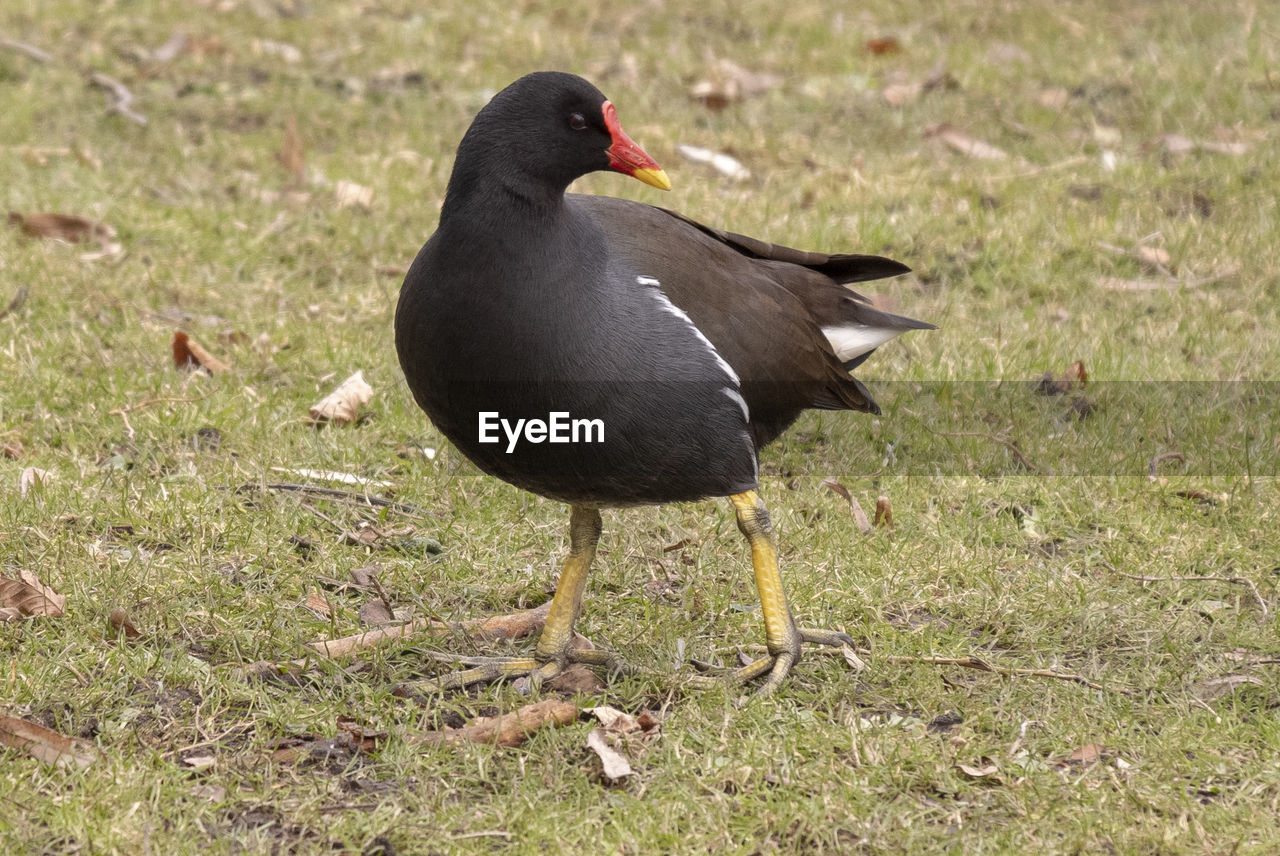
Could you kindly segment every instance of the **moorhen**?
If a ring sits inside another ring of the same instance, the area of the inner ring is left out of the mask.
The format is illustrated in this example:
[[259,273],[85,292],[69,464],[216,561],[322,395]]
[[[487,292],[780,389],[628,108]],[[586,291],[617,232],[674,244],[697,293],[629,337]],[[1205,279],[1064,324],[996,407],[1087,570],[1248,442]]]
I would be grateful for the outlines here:
[[526,75],[497,94],[478,114],[460,143],[436,230],[407,271],[395,316],[395,341],[402,367],[415,399],[439,430],[480,469],[523,489],[570,504],[570,547],[534,657],[492,658],[447,680],[450,686],[522,674],[543,681],[573,663],[617,668],[620,662],[606,651],[574,649],[573,628],[601,529],[600,508],[730,497],[750,549],[765,625],[768,655],[731,674],[738,682],[766,676],[761,692],[776,690],[800,656],[802,642],[837,645],[851,641],[843,632],[798,628],[784,596],[769,513],[758,495],[758,453],[808,408],[879,412],[867,389],[849,374],[874,348],[904,331],[933,325],[879,311],[845,284],[900,274],[908,267],[880,256],[809,253],[713,229],[671,211],[637,202],[564,192],[573,180],[592,171],[612,169],[664,190],[671,188],[665,172],[622,130],[614,106],[589,82],[567,73],[541,72]]

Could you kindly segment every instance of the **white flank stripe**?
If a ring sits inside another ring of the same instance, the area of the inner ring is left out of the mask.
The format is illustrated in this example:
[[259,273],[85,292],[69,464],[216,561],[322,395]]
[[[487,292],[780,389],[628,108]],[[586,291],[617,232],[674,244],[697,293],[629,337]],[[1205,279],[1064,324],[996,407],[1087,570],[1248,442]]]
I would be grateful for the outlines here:
[[866,325],[853,325],[841,327],[822,327],[821,331],[827,339],[839,359],[843,362],[867,353],[900,334],[903,330],[884,328],[879,328]]
[[[710,341],[692,321],[686,313],[670,301],[668,297],[659,289],[655,288],[652,292],[667,311],[684,321],[695,335],[699,338],[709,351],[720,367],[731,380],[735,388],[740,386],[740,379],[731,366],[724,360]],[[652,277],[637,277],[637,283],[642,279],[652,280]],[[657,281],[653,280],[651,284],[658,285]]]
[[737,403],[742,412],[745,421],[750,423],[750,415],[748,406],[745,400],[739,392],[735,389],[726,387],[721,390],[724,394],[736,403]]
[[660,285],[660,282],[656,278],[648,276],[637,276],[636,279],[637,284],[644,286],[649,286],[656,287]]

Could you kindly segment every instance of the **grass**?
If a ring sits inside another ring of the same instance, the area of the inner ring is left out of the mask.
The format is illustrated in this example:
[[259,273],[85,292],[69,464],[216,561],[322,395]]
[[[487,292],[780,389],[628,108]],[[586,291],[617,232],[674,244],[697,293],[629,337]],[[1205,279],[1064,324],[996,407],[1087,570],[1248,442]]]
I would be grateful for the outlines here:
[[[1280,727],[1275,656],[1279,523],[1273,383],[1280,375],[1280,247],[1275,240],[1280,12],[1271,4],[945,3],[580,3],[17,3],[0,11],[0,33],[51,53],[46,64],[0,47],[0,181],[9,210],[97,216],[119,229],[122,258],[84,263],[77,248],[0,230],[0,309],[25,284],[30,297],[0,321],[0,443],[21,443],[16,459],[0,458],[0,569],[34,571],[69,598],[66,616],[4,624],[0,710],[93,741],[102,757],[84,770],[55,769],[15,752],[0,757],[0,850],[16,853],[533,853],[553,849],[630,853],[1272,853],[1280,844]],[[858,674],[837,657],[810,655],[776,697],[739,704],[738,692],[690,689],[677,655],[726,659],[762,634],[744,548],[723,502],[609,513],[580,630],[658,675],[614,680],[586,702],[661,711],[661,736],[627,751],[638,775],[608,786],[578,724],[536,733],[521,749],[421,747],[406,735],[524,703],[510,685],[416,703],[391,695],[396,683],[435,672],[415,641],[313,669],[294,686],[244,680],[238,665],[300,657],[307,641],[356,631],[363,594],[322,587],[373,561],[396,602],[423,614],[467,618],[544,602],[565,549],[565,509],[476,474],[416,410],[397,369],[390,332],[398,275],[434,224],[457,139],[490,92],[528,70],[550,66],[588,74],[618,106],[625,127],[673,176],[668,196],[613,175],[589,176],[582,188],[669,205],[711,224],[797,246],[891,254],[918,272],[867,290],[942,328],[886,345],[859,374],[885,404],[885,419],[812,413],[765,455],[763,495],[775,514],[794,609],[811,625],[843,627],[872,652]],[[306,504],[348,530],[373,517],[352,506],[235,487],[293,478],[272,467],[337,470],[390,481],[396,498],[429,510],[425,521],[384,512],[381,522],[415,531],[368,548],[348,544]],[[711,113],[685,94],[718,56],[783,79],[760,97]],[[345,429],[310,428],[306,408],[358,367],[377,389],[366,420]],[[276,760],[282,739],[336,735],[339,715],[390,733],[375,753]],[[890,659],[974,655],[1001,666],[1079,672],[1107,690]],[[1022,384],[1078,361],[1090,372],[1086,419]],[[168,345],[177,326],[233,364],[214,378],[174,371]],[[308,202],[263,198],[292,188],[276,157],[293,114],[306,150]],[[896,528],[863,536],[823,477],[838,478],[866,508],[890,496]],[[106,94],[85,84],[90,71],[111,73],[134,91],[145,128],[104,112]],[[677,142],[732,152],[754,175],[736,184],[675,154]],[[1010,153],[1005,161],[967,159],[924,131],[947,122]],[[956,82],[892,107],[879,94],[888,83],[922,81],[940,63]],[[1176,281],[1100,244],[1166,248]],[[1248,143],[1246,152],[1169,154],[1157,138]],[[344,179],[372,188],[372,211],[337,207],[330,184]],[[189,49],[155,67],[145,57],[179,29]],[[144,631],[132,644],[105,630],[118,606]],[[335,604],[329,621],[300,606],[318,589]],[[23,498],[15,488],[27,466],[51,473]],[[1099,763],[1060,763],[1088,744],[1106,747]],[[1257,587],[1212,580],[1142,582],[1137,577],[1243,577]],[[863,43],[888,34],[903,51],[874,56]],[[1206,681],[1235,674],[1254,679],[1224,693]],[[297,47],[296,63],[271,54],[263,39]],[[1057,87],[1069,93],[1060,109],[1039,100]]]

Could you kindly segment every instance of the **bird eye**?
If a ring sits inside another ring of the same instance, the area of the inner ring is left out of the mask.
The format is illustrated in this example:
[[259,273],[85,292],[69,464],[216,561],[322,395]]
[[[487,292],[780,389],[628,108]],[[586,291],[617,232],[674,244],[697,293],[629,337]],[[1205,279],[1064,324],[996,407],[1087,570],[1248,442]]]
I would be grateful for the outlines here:
[[586,127],[586,121],[583,115],[575,112],[570,115],[569,120],[570,127],[574,130],[584,130]]

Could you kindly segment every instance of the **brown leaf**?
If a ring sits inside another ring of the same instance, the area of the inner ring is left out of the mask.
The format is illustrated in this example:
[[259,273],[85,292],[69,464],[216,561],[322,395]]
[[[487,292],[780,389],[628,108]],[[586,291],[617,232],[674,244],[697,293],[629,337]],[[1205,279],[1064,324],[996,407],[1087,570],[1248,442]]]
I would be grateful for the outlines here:
[[835,479],[830,477],[823,479],[821,484],[844,498],[848,503],[857,527],[864,535],[872,532],[872,526],[858,501],[845,486]]
[[230,365],[213,356],[202,346],[182,331],[175,331],[171,345],[175,366],[180,369],[198,369],[202,368],[212,374],[224,372],[230,369]]
[[1007,153],[1000,149],[984,141],[974,138],[967,133],[949,124],[944,123],[926,128],[925,137],[936,136],[954,150],[964,155],[981,160],[1003,160],[1008,158]]
[[370,210],[372,206],[373,189],[351,181],[341,180],[335,184],[334,192],[336,204],[340,208],[359,207],[365,210]]
[[322,618],[329,618],[333,615],[331,605],[325,597],[317,592],[311,591],[302,605]]
[[1060,395],[1087,384],[1088,376],[1082,361],[1077,360],[1063,373],[1056,379],[1051,372],[1046,372],[1034,385],[1035,391],[1041,394],[1052,396]]
[[283,143],[282,147],[276,154],[277,159],[288,174],[294,186],[301,186],[305,184],[306,178],[306,171],[305,150],[298,129],[296,116],[291,114],[287,119]]
[[1055,765],[1060,767],[1069,766],[1088,766],[1106,758],[1111,754],[1103,745],[1090,743],[1077,748],[1063,758],[1056,761]]
[[876,508],[873,525],[877,528],[883,526],[891,530],[893,529],[893,515],[890,501],[888,497],[882,495],[877,498]]
[[18,225],[25,234],[31,237],[56,239],[69,243],[94,240],[105,245],[116,235],[115,229],[106,223],[79,216],[54,213],[36,213],[24,215],[20,213],[10,211],[8,218],[10,223]]
[[361,605],[358,611],[358,618],[363,625],[379,625],[391,623],[397,621],[393,610],[385,600],[379,597],[371,600]]
[[995,776],[999,773],[999,769],[997,765],[984,758],[985,763],[980,766],[976,766],[959,763],[956,764],[956,768],[965,775],[971,778],[977,779]]
[[856,651],[852,647],[847,644],[841,644],[841,653],[846,662],[855,673],[859,673],[863,671],[867,668],[866,662],[860,658]]
[[384,730],[372,729],[359,723],[354,719],[340,715],[337,719],[337,726],[339,730],[345,732],[351,736],[356,748],[364,752],[371,752],[377,749],[380,743],[388,737],[388,732]]
[[607,743],[605,733],[602,728],[595,728],[589,733],[586,744],[600,758],[602,765],[602,771],[605,778],[612,782],[634,773],[626,757]]
[[1059,87],[1054,87],[1042,90],[1038,93],[1036,99],[1039,104],[1047,109],[1055,111],[1060,111],[1068,104],[1071,95],[1067,89]]
[[570,664],[563,671],[543,683],[544,688],[553,692],[570,695],[589,694],[597,692],[604,687],[604,680],[590,668],[581,664]]
[[370,564],[358,568],[350,569],[349,574],[353,582],[353,586],[358,589],[367,591],[377,589],[379,585],[377,577],[378,573],[382,570],[381,566],[374,564]]
[[471,742],[513,747],[521,745],[534,731],[547,726],[559,727],[572,723],[578,718],[579,708],[573,703],[556,699],[550,699],[524,706],[513,712],[495,717],[481,717],[460,728],[425,733],[416,738],[424,742],[456,744]]
[[41,581],[37,575],[23,568],[19,573],[19,579],[0,578],[0,607],[8,613],[2,620],[13,620],[17,618],[42,616],[56,619],[65,613],[66,597]]
[[1138,246],[1134,252],[1135,257],[1148,265],[1162,267],[1167,267],[1171,260],[1171,256],[1169,252],[1163,248],[1146,246]]
[[110,612],[108,619],[108,624],[111,635],[116,636],[122,633],[128,641],[140,638],[142,634],[136,627],[128,614],[124,609],[117,607]]
[[903,83],[891,84],[885,87],[881,94],[885,101],[892,106],[900,106],[916,99],[923,93],[924,89],[923,85],[917,82]]
[[629,714],[607,705],[586,708],[583,712],[596,718],[606,731],[622,734],[632,733],[640,730],[640,726],[637,720]]
[[865,43],[865,49],[870,53],[874,55],[886,55],[900,53],[902,50],[902,46],[898,39],[890,36],[891,37],[880,37],[868,39]]
[[12,460],[16,460],[22,456],[24,451],[23,444],[18,440],[0,442],[0,456]]
[[782,78],[772,74],[751,72],[727,59],[721,59],[713,65],[706,78],[694,84],[690,90],[690,96],[711,110],[718,111],[735,102],[762,94],[778,84]]
[[329,421],[339,425],[346,425],[355,421],[360,407],[368,403],[372,399],[373,389],[365,380],[362,371],[356,371],[322,400],[310,408],[309,412],[312,419],[318,422]]
[[68,737],[39,725],[16,717],[0,715],[0,744],[23,751],[41,761],[61,767],[86,767],[97,759],[96,749],[86,741]]

